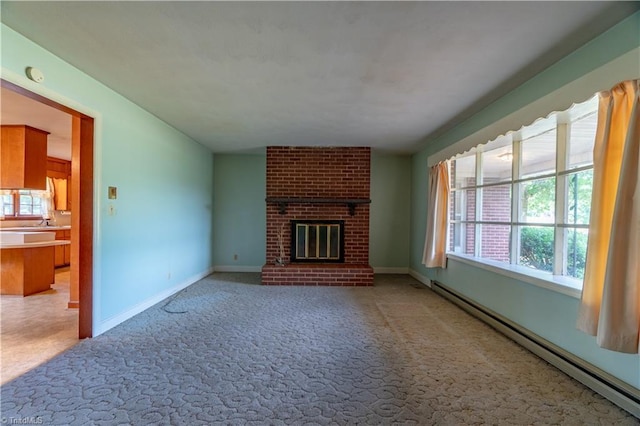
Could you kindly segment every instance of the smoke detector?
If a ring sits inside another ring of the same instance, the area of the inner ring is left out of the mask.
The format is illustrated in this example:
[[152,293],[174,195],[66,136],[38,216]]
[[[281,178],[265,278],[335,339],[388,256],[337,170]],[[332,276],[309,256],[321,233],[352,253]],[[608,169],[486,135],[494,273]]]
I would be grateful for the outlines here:
[[42,83],[44,80],[44,74],[39,69],[32,67],[27,67],[26,69],[26,73],[27,77],[33,81],[38,83]]

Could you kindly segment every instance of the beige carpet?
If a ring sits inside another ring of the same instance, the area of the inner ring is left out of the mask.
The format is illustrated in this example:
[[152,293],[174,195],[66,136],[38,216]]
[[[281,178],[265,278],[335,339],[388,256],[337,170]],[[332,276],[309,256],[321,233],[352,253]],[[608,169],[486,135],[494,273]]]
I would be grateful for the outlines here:
[[224,274],[218,272],[178,294],[175,299],[153,307],[103,335],[83,341],[51,361],[1,387],[3,418],[38,417],[45,424],[131,424],[135,425],[252,424],[388,425],[393,424],[445,425],[489,424],[504,425],[595,424],[637,425],[640,421],[427,289],[408,276],[377,276],[373,288],[361,288],[260,286],[258,274]]

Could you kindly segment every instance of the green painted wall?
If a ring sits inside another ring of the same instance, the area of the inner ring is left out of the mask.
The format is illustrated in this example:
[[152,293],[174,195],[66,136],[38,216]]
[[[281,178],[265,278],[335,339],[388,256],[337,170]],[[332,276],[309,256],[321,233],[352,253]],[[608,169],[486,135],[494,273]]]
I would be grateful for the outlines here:
[[[75,104],[96,112],[95,145],[95,177],[94,300],[94,329],[98,332],[129,313],[189,282],[195,277],[206,273],[212,265],[212,222],[213,156],[210,151],[99,82],[2,24],[1,29],[2,44],[1,59],[3,77],[17,79],[22,86],[29,88],[35,85],[23,76],[26,66],[35,66],[45,73],[45,82],[33,90],[46,90]],[[118,200],[107,200],[107,186],[117,186]],[[109,203],[114,205],[116,215],[107,215]]]
[[[265,202],[266,193],[266,157],[262,155],[244,155],[216,154],[214,161],[214,255],[214,266],[235,267],[240,270],[249,268],[258,269],[265,263],[266,206]],[[411,158],[407,156],[384,155],[373,153],[371,163],[371,231],[370,262],[373,267],[381,268],[409,268],[409,232],[411,168]],[[234,261],[234,254],[238,254],[238,259]]]
[[370,264],[375,268],[408,268],[409,254],[411,186],[411,160],[410,156],[389,155],[379,154],[373,151],[371,159],[371,183],[370,232]]
[[450,260],[447,270],[427,269],[421,263],[426,223],[428,190],[427,175],[427,160],[428,156],[489,125],[507,114],[540,98],[602,65],[640,46],[640,11],[565,58],[455,128],[436,139],[428,142],[428,147],[412,157],[411,255],[411,270],[451,287],[477,302],[493,310],[633,386],[640,389],[640,356],[612,352],[598,348],[594,338],[576,330],[576,320],[579,301],[574,298],[522,282],[472,266]]
[[[245,155],[215,154],[214,159],[214,209],[215,213],[213,226],[214,232],[214,266],[220,266],[244,268],[249,267],[260,268],[265,262],[266,232],[266,155]],[[238,255],[236,260],[233,255]]]

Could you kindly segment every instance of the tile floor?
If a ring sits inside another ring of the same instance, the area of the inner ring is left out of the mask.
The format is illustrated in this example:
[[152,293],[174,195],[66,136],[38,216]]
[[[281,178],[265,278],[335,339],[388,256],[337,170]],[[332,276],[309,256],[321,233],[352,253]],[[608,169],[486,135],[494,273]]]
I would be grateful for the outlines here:
[[68,309],[67,304],[69,297],[69,267],[56,269],[55,283],[50,290],[26,297],[16,296],[0,296],[0,385],[7,382],[37,366],[74,345],[78,342],[78,309]]

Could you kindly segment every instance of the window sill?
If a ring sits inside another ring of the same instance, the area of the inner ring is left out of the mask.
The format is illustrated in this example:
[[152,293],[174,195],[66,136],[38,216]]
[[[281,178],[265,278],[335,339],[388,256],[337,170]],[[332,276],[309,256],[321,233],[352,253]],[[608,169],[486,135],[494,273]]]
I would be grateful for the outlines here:
[[5,221],[11,221],[32,220],[42,220],[42,216],[22,215],[18,216],[6,216],[2,219],[0,219],[0,220]]
[[458,253],[447,253],[447,258],[515,279],[521,281],[543,288],[554,291],[579,299],[581,298],[582,288],[582,283],[578,280],[563,276],[557,276],[518,265],[507,264],[486,259],[482,259],[475,257],[462,255]]

